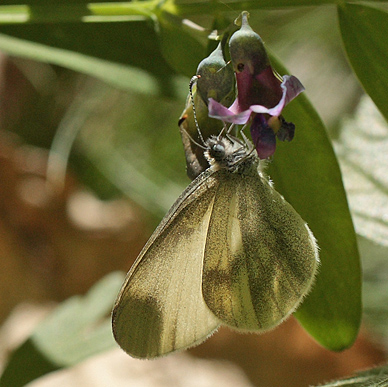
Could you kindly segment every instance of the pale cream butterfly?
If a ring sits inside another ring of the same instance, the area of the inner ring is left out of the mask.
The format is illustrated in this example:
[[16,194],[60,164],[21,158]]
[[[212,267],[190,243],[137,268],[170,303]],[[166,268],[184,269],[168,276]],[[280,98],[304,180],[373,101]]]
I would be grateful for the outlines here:
[[277,192],[264,172],[257,154],[248,141],[244,143],[235,137],[220,135],[206,139],[205,156],[211,165],[191,183],[177,200],[152,235],[129,272],[116,301],[112,316],[114,336],[119,345],[131,356],[139,358],[153,358],[197,345],[205,340],[222,324],[241,331],[263,332],[277,326],[295,310],[312,286],[319,262],[317,245],[314,237],[306,223],[287,201]]

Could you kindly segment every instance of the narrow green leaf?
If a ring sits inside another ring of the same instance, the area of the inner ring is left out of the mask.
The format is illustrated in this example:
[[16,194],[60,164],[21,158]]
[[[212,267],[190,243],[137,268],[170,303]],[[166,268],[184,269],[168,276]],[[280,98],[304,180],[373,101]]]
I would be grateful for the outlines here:
[[182,19],[166,12],[162,12],[159,17],[159,29],[160,27],[159,39],[162,53],[165,59],[170,65],[178,73],[184,74],[189,77],[196,73],[197,64],[207,55],[204,47],[201,43],[183,29]]
[[10,55],[26,57],[35,60],[54,64],[97,77],[119,88],[133,90],[151,95],[160,94],[169,96],[178,94],[176,84],[175,73],[163,58],[158,43],[158,39],[152,26],[144,22],[127,22],[123,23],[104,23],[100,24],[74,23],[55,25],[34,25],[0,26],[0,50]]
[[47,23],[86,22],[90,23],[97,22],[117,22],[143,20],[149,19],[153,10],[158,6],[158,2],[154,0],[149,1],[135,2],[113,2],[110,4],[105,2],[101,3],[84,1],[72,2],[51,2],[47,1],[33,2],[30,4],[21,3],[13,5],[5,5],[1,2],[0,9],[0,24],[7,24],[32,23],[38,23],[42,24]]
[[[272,8],[280,8],[306,6],[316,6],[328,4],[338,4],[338,0],[230,0],[226,2],[218,2],[207,0],[184,2],[149,0],[119,2],[121,1],[103,0],[86,1],[82,0],[55,1],[39,0],[3,0],[0,6],[0,22],[13,24],[29,22],[46,23],[60,23],[68,21],[79,21],[96,22],[103,21],[107,22],[129,20],[149,16],[151,11],[162,7],[177,16],[198,15],[218,15],[222,12],[233,11],[238,13],[244,10],[250,10]],[[355,4],[364,0],[354,0]],[[386,0],[377,0],[378,3]]]
[[[195,1],[177,2],[176,7],[176,15],[189,15],[210,14],[214,15],[218,13],[232,10],[238,13],[244,10],[268,9],[307,6],[316,6],[330,4],[336,5],[340,2],[337,0],[230,0],[225,2],[208,0],[208,1],[199,0]],[[361,2],[366,2],[363,0],[353,0],[354,3]],[[377,2],[386,2],[386,0],[377,0]]]
[[124,278],[124,274],[120,272],[113,272],[106,276],[90,289],[84,297],[77,296],[73,297],[59,305],[37,328],[29,338],[12,355],[0,379],[0,386],[21,386],[49,372],[65,367],[71,366],[91,356],[115,346],[111,330],[110,313],[113,303]]
[[50,5],[57,4],[72,3],[76,4],[83,3],[123,3],[116,0],[93,0],[92,2],[87,0],[2,0],[1,4],[8,5],[17,5],[22,4],[33,5],[52,4]]
[[[308,224],[317,239],[320,250],[321,266],[312,290],[295,315],[304,327],[320,344],[329,349],[339,351],[351,346],[357,336],[361,317],[361,282],[360,265],[355,232],[349,210],[338,163],[323,123],[303,93],[284,110],[285,119],[294,123],[296,127],[295,139],[289,143],[280,143],[268,172],[275,182],[275,188],[279,190]],[[276,65],[281,74],[288,73]]]
[[387,69],[388,57],[388,13],[384,10],[362,5],[345,3],[338,6],[339,23],[345,48],[350,62],[353,68],[364,88],[386,119],[388,119],[388,73]]

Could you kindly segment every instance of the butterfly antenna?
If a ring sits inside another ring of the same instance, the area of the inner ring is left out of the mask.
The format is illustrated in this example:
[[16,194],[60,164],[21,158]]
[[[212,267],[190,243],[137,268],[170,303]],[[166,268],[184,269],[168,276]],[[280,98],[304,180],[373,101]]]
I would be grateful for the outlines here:
[[193,138],[185,129],[181,127],[180,129],[187,135],[191,142],[192,142],[199,147],[205,150],[208,149],[207,147],[199,143],[195,140]]
[[[191,78],[189,85],[189,90],[191,102],[192,103],[193,113],[195,123],[199,137],[203,144],[204,146],[205,144],[205,142],[199,127],[197,119],[196,111],[193,93],[192,90],[195,82],[201,77],[200,75],[196,75]],[[194,141],[195,144],[198,145],[198,143]],[[189,136],[190,138],[192,137],[190,136]]]

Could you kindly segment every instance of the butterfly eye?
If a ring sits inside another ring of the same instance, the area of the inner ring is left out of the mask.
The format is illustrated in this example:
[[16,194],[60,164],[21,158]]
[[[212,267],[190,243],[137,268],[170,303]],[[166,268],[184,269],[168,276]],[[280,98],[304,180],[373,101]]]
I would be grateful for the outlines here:
[[245,65],[243,63],[239,63],[237,66],[237,70],[238,72],[242,72],[244,69]]
[[210,152],[212,157],[217,161],[218,161],[222,160],[225,156],[225,146],[221,143],[215,143],[211,148]]

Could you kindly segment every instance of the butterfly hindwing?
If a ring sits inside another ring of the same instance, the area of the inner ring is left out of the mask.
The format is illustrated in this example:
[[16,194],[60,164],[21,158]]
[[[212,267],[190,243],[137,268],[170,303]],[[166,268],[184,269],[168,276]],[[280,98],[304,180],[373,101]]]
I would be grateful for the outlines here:
[[256,163],[251,164],[234,173],[224,170],[218,173],[219,181],[209,225],[204,260],[203,293],[206,304],[222,322],[236,329],[255,331],[264,331],[277,325],[294,311],[311,286],[318,263],[318,256],[314,238],[305,223],[292,207],[271,185],[267,179],[257,171]]
[[177,201],[151,237],[128,274],[115,305],[113,313],[113,328],[115,337],[122,348],[132,356],[142,358],[151,358],[163,355],[173,351],[186,348],[199,343],[207,338],[219,326],[219,321],[209,310],[203,300],[201,290],[203,257],[209,220],[213,205],[214,193],[218,182],[210,177],[210,172],[198,178],[189,186]]

